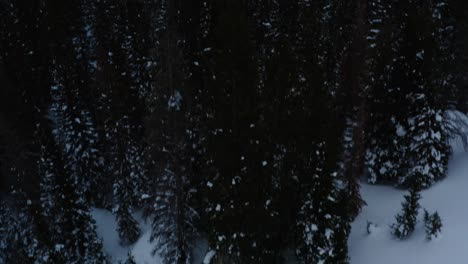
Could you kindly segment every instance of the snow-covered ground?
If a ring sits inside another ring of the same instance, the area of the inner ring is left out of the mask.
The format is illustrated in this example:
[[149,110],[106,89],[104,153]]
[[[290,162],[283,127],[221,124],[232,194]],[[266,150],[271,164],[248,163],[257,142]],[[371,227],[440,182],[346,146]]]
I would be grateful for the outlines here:
[[[419,221],[415,231],[407,240],[399,241],[391,235],[390,226],[394,221],[394,216],[400,211],[402,199],[406,191],[396,189],[389,186],[380,186],[362,183],[362,195],[368,204],[352,225],[352,230],[349,240],[349,251],[352,264],[439,264],[443,263],[456,264],[464,264],[468,262],[468,155],[462,149],[458,143],[454,145],[458,145],[449,166],[449,172],[447,178],[429,189],[422,192],[421,206],[431,212],[438,211],[443,219],[442,235],[434,241],[426,241],[422,219],[422,209],[420,214]],[[160,264],[160,257],[151,255],[152,246],[149,242],[149,225],[138,217],[142,230],[142,236],[136,244],[130,247],[123,247],[119,245],[114,216],[106,210],[94,209],[93,214],[98,226],[97,232],[103,239],[105,251],[112,256],[115,263],[126,258],[128,251],[132,252],[138,264]],[[196,263],[201,263],[206,249],[205,243],[198,243],[199,248],[194,251],[198,253]],[[375,225],[371,234],[367,234],[367,220]]]
[[136,217],[140,224],[142,235],[138,241],[134,245],[127,247],[120,245],[118,235],[116,231],[117,225],[114,215],[109,211],[101,209],[93,209],[92,214],[97,224],[97,233],[103,240],[104,249],[111,257],[115,264],[119,261],[125,261],[129,252],[131,252],[138,264],[158,264],[162,263],[158,255],[153,256],[151,253],[153,248],[150,242],[149,244],[150,232],[150,225],[143,220],[137,213]]
[[[120,245],[118,235],[116,231],[117,227],[115,216],[107,210],[94,208],[92,211],[93,218],[95,219],[97,226],[97,233],[103,240],[104,251],[112,258],[113,263],[118,264],[119,261],[124,262],[127,258],[129,251],[133,255],[137,264],[162,264],[161,258],[157,254],[153,256],[152,252],[154,248],[153,244],[149,242],[150,234],[150,223],[144,221],[140,214],[136,214],[135,216],[139,223],[142,235],[134,245],[128,246],[124,246]],[[208,250],[208,246],[206,241],[198,240],[192,254],[195,263],[202,263],[203,260]]]
[[[435,240],[426,241],[422,219],[423,213],[421,209],[418,223],[415,232],[406,240],[400,241],[391,236],[390,226],[395,220],[394,216],[401,210],[401,203],[406,192],[391,187],[362,184],[362,195],[368,204],[352,225],[352,231],[348,244],[352,264],[439,264],[443,263],[458,264],[468,264],[468,157],[458,146],[449,165],[448,177],[422,193],[421,206],[430,212],[439,211],[443,224],[441,236]],[[367,235],[367,220],[377,225],[371,234]]]

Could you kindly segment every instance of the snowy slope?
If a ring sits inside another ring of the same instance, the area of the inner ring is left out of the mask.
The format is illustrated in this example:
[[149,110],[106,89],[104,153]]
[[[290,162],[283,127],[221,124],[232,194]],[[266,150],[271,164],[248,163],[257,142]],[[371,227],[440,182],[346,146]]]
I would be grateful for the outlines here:
[[[421,206],[431,212],[436,210],[440,213],[443,222],[442,235],[437,239],[429,242],[425,240],[425,236],[421,210],[418,224],[414,233],[406,241],[400,241],[393,238],[389,227],[394,221],[394,216],[399,212],[405,191],[398,190],[394,188],[385,186],[362,185],[362,195],[368,204],[352,225],[352,231],[348,244],[352,264],[439,264],[443,263],[454,264],[464,264],[468,262],[468,155],[461,152],[459,147],[449,165],[448,177],[422,193]],[[367,221],[373,222],[378,227],[368,236],[366,231]]]
[[[370,185],[366,183],[362,183],[362,196],[367,204],[352,225],[352,231],[348,242],[351,264],[464,264],[468,263],[468,156],[459,143],[454,143],[454,155],[449,165],[448,177],[422,193],[421,206],[431,212],[438,210],[443,220],[442,236],[432,241],[426,241],[422,219],[422,209],[419,217],[419,221],[415,231],[407,240],[400,241],[392,237],[390,227],[394,220],[394,216],[400,211],[405,191],[396,189],[390,186]],[[149,241],[150,232],[149,226],[137,215],[142,231],[142,236],[132,247],[123,247],[119,245],[115,218],[110,212],[100,209],[94,209],[92,213],[98,227],[97,232],[103,240],[106,252],[111,255],[115,263],[126,258],[128,251],[132,252],[138,264],[161,264],[160,257],[150,255],[153,247]],[[202,263],[204,255],[207,251],[206,242],[199,242],[195,252],[195,263]],[[367,233],[367,220],[377,225],[369,236]]]
[[[153,256],[151,253],[155,246],[149,241],[150,235],[150,224],[145,222],[142,218],[140,214],[136,214],[135,216],[139,223],[142,234],[138,241],[133,245],[127,247],[119,245],[119,238],[116,231],[117,227],[115,216],[107,210],[94,208],[92,211],[93,218],[95,219],[97,226],[97,233],[103,241],[104,250],[112,259],[113,263],[117,264],[120,261],[125,261],[127,257],[128,252],[131,252],[134,257],[137,264],[162,264],[161,258],[157,255]],[[198,240],[192,254],[195,263],[202,263],[203,260],[208,250],[207,242],[203,240]]]
[[149,224],[145,223],[139,215],[136,215],[138,222],[139,220],[142,235],[138,241],[132,246],[126,247],[120,245],[118,235],[116,231],[117,225],[114,215],[109,211],[95,208],[92,212],[93,218],[95,219],[97,226],[97,233],[103,240],[104,249],[111,257],[113,262],[117,264],[120,260],[124,261],[127,257],[128,252],[131,252],[135,258],[135,261],[139,264],[157,264],[162,263],[158,255],[152,257],[151,253],[153,248],[149,242],[150,232],[150,228]]

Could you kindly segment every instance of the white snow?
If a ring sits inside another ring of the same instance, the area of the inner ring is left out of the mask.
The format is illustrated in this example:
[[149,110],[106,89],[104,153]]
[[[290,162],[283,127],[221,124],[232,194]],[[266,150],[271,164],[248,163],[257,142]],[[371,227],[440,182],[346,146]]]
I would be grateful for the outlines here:
[[416,54],[416,56],[419,60],[423,60],[424,58],[424,50],[421,51]]
[[203,264],[210,264],[211,262],[213,257],[215,256],[216,252],[214,250],[210,250],[206,255],[203,261]]
[[181,104],[183,99],[181,94],[180,92],[176,90],[173,95],[172,94],[168,101],[168,109],[174,110],[176,111],[180,110]]
[[312,223],[310,230],[313,232],[317,231],[318,229],[317,225],[313,224]]
[[[468,185],[468,154],[462,153],[462,146],[456,146],[453,157],[449,165],[448,177],[422,193],[421,206],[431,212],[436,211],[440,213],[443,225],[441,235],[438,239],[431,241],[425,239],[424,225],[422,221],[423,213],[421,208],[415,232],[407,240],[399,241],[391,235],[390,226],[395,220],[394,216],[400,211],[403,195],[407,192],[388,186],[379,186],[362,183],[362,197],[368,204],[352,225],[352,231],[348,242],[351,264],[395,264],[400,263],[423,264],[435,264],[446,263],[457,264],[468,263],[468,210],[466,204],[468,200],[468,193],[466,189]],[[367,234],[367,220],[374,224],[371,234]]]
[[[114,215],[109,210],[93,208],[91,212],[97,226],[97,233],[103,241],[104,250],[111,258],[113,264],[117,264],[121,261],[126,261],[128,252],[131,252],[137,264],[162,264],[161,257],[156,254],[155,257],[151,254],[154,248],[154,244],[149,241],[151,233],[151,228],[150,223],[144,221],[140,213],[134,215],[137,221],[139,222],[142,235],[136,243],[130,246],[120,246],[118,234],[116,231],[117,225]],[[203,239],[197,239],[195,242],[195,248],[193,249],[192,256],[195,263],[202,263],[202,260],[209,254],[207,241]]]
[[95,209],[92,210],[92,215],[96,222],[98,235],[103,239],[103,245],[106,253],[111,256],[113,263],[117,264],[120,261],[125,261],[127,257],[127,253],[130,251],[134,257],[137,264],[162,264],[160,257],[156,255],[152,256],[153,245],[149,242],[150,234],[150,224],[144,222],[139,214],[134,215],[140,224],[142,235],[138,241],[133,245],[127,247],[120,245],[118,234],[116,231],[117,225],[114,215],[109,211],[102,209]]

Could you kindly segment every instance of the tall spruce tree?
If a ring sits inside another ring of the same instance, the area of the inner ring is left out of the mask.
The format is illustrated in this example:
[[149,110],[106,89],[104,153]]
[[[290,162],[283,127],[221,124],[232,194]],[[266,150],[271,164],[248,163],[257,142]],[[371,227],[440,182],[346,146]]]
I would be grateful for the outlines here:
[[112,165],[116,166],[112,168],[115,179],[114,186],[114,209],[117,219],[119,236],[123,244],[133,244],[138,238],[140,234],[138,223],[133,216],[133,206],[136,206],[138,201],[139,187],[141,186],[140,181],[143,177],[144,168],[144,164],[142,152],[132,136],[132,131],[137,129],[129,123],[128,117],[124,116],[121,120],[117,122],[114,133],[108,133],[114,138],[120,139],[114,149]]
[[[90,125],[89,121],[78,118],[72,119],[66,111],[71,108],[62,95],[65,88],[63,80],[66,72],[52,70],[51,75],[52,84],[51,91],[55,100],[50,109],[50,115],[54,129],[54,138],[56,144],[48,142],[42,163],[43,176],[42,187],[45,191],[54,190],[51,194],[44,193],[43,200],[44,213],[50,213],[55,222],[51,225],[54,242],[55,254],[54,260],[58,262],[77,263],[83,262],[96,263],[106,263],[106,258],[102,251],[102,245],[96,234],[94,221],[91,216],[89,205],[86,194],[87,189],[86,178],[80,174],[88,172],[87,164],[92,155],[93,149],[86,149],[86,145],[79,144],[89,142],[87,137],[79,137],[84,133],[92,137],[93,131],[75,129],[74,125],[80,126],[85,122],[84,127]],[[90,139],[90,143],[95,142]]]
[[315,152],[311,152],[311,156],[304,166],[311,175],[304,185],[304,196],[299,214],[298,225],[301,231],[301,239],[297,253],[302,263],[347,263],[349,260],[347,254],[347,247],[343,240],[346,241],[350,230],[349,219],[345,212],[344,204],[339,189],[336,188],[336,174],[327,170],[325,163],[325,152],[326,147],[323,143],[319,143]]
[[[387,5],[384,12],[378,11],[385,7],[380,4],[373,4],[371,14],[377,16],[370,21],[378,21],[381,28],[372,28],[370,39],[377,42],[371,44],[377,55],[372,57],[371,80],[371,123],[367,156],[370,175],[369,182],[391,182],[397,185],[407,185],[415,177],[420,178],[423,187],[428,187],[436,180],[442,178],[445,173],[450,150],[447,141],[448,137],[447,124],[444,117],[450,100],[450,94],[454,89],[451,75],[442,73],[451,57],[452,49],[445,39],[451,37],[450,18],[444,3],[409,2],[405,1]],[[394,39],[391,45],[387,45],[389,39]],[[379,23],[388,20],[388,25]],[[401,17],[401,12],[407,15]]]
[[[210,246],[219,252],[218,256],[228,256],[234,261],[249,262],[256,261],[275,262],[279,255],[276,247],[274,230],[277,222],[271,194],[272,183],[271,179],[274,163],[271,148],[272,144],[267,125],[267,116],[261,111],[264,104],[262,93],[267,93],[259,83],[255,50],[256,42],[253,38],[253,28],[250,23],[252,12],[248,3],[229,1],[225,3],[215,3],[209,7],[210,19],[203,47],[205,51],[203,58],[204,76],[204,108],[207,112],[206,155],[206,168],[209,173],[204,190],[207,194],[204,205],[204,218],[210,228],[208,232]],[[233,24],[239,25],[234,29]]]
[[369,76],[367,85],[369,86],[370,92],[368,100],[370,101],[369,108],[371,113],[369,119],[368,140],[366,158],[366,165],[368,166],[369,176],[368,181],[372,183],[383,182],[397,182],[398,176],[403,173],[404,163],[401,157],[402,147],[399,142],[404,131],[401,125],[401,117],[403,110],[400,100],[403,95],[398,83],[393,80],[394,73],[397,66],[396,59],[402,39],[401,38],[400,28],[394,28],[395,20],[395,7],[391,2],[375,0],[369,3],[369,30],[368,37],[370,53],[368,60],[369,68]]
[[154,60],[159,62],[157,69],[158,73],[155,77],[158,82],[152,88],[147,101],[149,111],[146,120],[146,127],[151,129],[146,135],[146,140],[152,143],[149,147],[149,158],[153,161],[149,166],[149,173],[153,179],[149,192],[153,205],[150,209],[152,220],[152,230],[150,240],[156,242],[153,252],[162,255],[165,263],[191,263],[191,248],[197,229],[196,225],[198,214],[195,209],[194,196],[197,190],[194,180],[192,166],[193,159],[191,155],[193,147],[190,143],[191,130],[190,115],[190,101],[191,87],[187,81],[188,77],[187,62],[184,55],[187,50],[187,45],[184,33],[186,29],[182,1],[171,0],[167,1],[154,1],[157,8],[155,16],[156,20],[152,25],[155,48]]
[[360,195],[360,190],[359,179],[364,169],[366,142],[365,133],[367,129],[369,116],[368,103],[367,97],[369,90],[365,84],[368,68],[365,62],[362,58],[366,56],[367,47],[365,38],[367,30],[367,25],[366,20],[368,12],[368,8],[367,1],[359,0],[343,3],[336,3],[335,7],[344,18],[343,30],[344,44],[346,49],[343,53],[342,70],[342,78],[340,78],[340,95],[348,98],[343,101],[343,107],[344,113],[342,117],[343,129],[341,168],[338,172],[342,176],[343,183],[349,198],[347,207],[350,215],[356,217],[364,203]]
[[[440,51],[444,49],[443,44],[440,40],[443,33],[441,27],[435,27],[434,19],[439,20],[441,15],[440,5],[433,11],[432,6],[427,3],[413,3],[411,11],[407,30],[413,33],[406,44],[405,53],[407,64],[411,69],[408,75],[407,97],[409,105],[408,109],[407,132],[404,137],[404,141],[408,147],[405,152],[409,161],[409,170],[405,176],[399,179],[401,184],[416,180],[421,182],[422,187],[427,187],[445,176],[450,150],[444,113],[447,105],[448,96],[445,98],[439,94],[441,90],[449,93],[451,84],[450,76],[445,76],[437,71],[436,63],[444,63],[438,58],[445,57]],[[440,57],[436,56],[440,53]]]
[[13,200],[9,201],[1,201],[0,206],[0,261],[3,263],[11,263],[15,264],[26,263],[44,263],[48,258],[47,248],[42,243],[39,236],[38,227],[34,218],[35,218],[32,201],[26,198],[26,194],[21,191],[13,191],[12,196]]
[[[106,259],[102,251],[102,245],[96,234],[94,222],[90,213],[90,201],[93,200],[91,189],[95,186],[93,182],[97,174],[100,160],[96,147],[97,141],[97,135],[94,120],[86,105],[87,85],[91,82],[86,69],[87,62],[82,52],[80,41],[83,35],[82,21],[80,18],[81,10],[76,2],[73,11],[66,12],[63,10],[69,10],[61,3],[55,3],[48,7],[48,17],[50,24],[50,34],[55,37],[51,40],[53,48],[62,51],[51,58],[51,66],[49,70],[50,92],[53,99],[48,113],[52,124],[52,131],[56,144],[55,148],[51,143],[48,153],[58,153],[48,156],[53,157],[52,162],[47,162],[49,166],[54,165],[56,170],[51,180],[44,181],[53,184],[52,188],[56,190],[55,196],[54,211],[58,213],[54,218],[54,225],[59,231],[54,242],[56,248],[60,259],[72,263],[86,262],[95,263],[105,263]],[[67,23],[58,23],[61,21],[67,21]],[[63,17],[67,16],[68,20]]]

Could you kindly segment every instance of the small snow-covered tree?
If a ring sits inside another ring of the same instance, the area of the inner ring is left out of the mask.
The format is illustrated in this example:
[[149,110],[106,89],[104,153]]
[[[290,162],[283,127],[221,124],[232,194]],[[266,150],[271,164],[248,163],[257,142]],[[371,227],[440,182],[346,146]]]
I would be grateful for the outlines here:
[[408,194],[404,196],[404,202],[402,202],[402,211],[395,216],[396,222],[392,226],[392,233],[399,239],[404,239],[408,237],[414,230],[417,222],[417,218],[418,212],[420,208],[419,201],[421,197],[419,183],[412,183],[412,187],[410,189]]
[[442,221],[438,212],[431,214],[426,210],[424,210],[424,223],[426,235],[426,239],[428,240],[432,240],[434,238],[438,237],[441,231],[442,227]]

